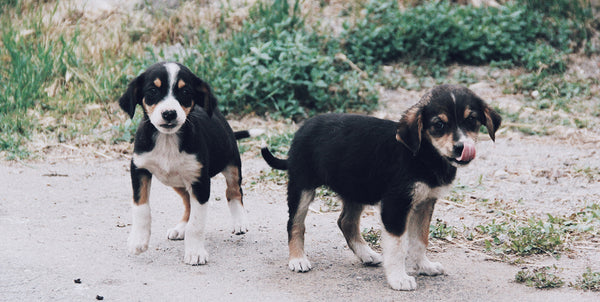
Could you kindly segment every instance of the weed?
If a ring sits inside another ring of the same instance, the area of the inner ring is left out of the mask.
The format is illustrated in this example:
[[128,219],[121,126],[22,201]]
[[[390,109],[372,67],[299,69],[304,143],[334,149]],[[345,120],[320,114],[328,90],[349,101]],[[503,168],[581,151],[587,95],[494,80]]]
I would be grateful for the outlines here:
[[275,169],[271,169],[270,171],[266,173],[263,171],[261,171],[261,174],[258,179],[260,181],[273,182],[278,185],[286,185],[287,183],[287,175],[286,171],[277,170]]
[[506,247],[509,251],[518,255],[525,255],[545,253],[552,254],[559,256],[558,252],[563,244],[565,231],[553,223],[530,219],[527,225],[520,226],[510,229],[508,233],[510,240]]
[[600,291],[600,272],[592,272],[591,268],[588,267],[585,272],[581,275],[575,283],[570,283],[569,286],[579,289],[585,290],[596,291]]
[[492,240],[486,238],[485,243],[486,250],[493,251],[498,254],[504,254],[506,253],[521,256],[546,253],[560,257],[559,251],[561,250],[567,230],[555,221],[549,220],[545,222],[541,220],[530,219],[527,223],[524,223],[513,220],[509,224],[508,222],[496,223],[494,219],[490,224],[477,226],[476,231],[489,235]]
[[[117,125],[112,127],[113,132],[111,144],[116,144],[122,142],[128,142],[130,143],[134,141],[136,131],[139,124],[142,118],[142,113],[136,113],[132,119],[127,119],[124,124]],[[140,108],[135,111],[140,111]]]
[[542,289],[558,288],[564,286],[564,281],[559,277],[553,273],[549,272],[552,268],[554,272],[558,271],[558,267],[555,266],[551,267],[544,267],[533,269],[523,269],[516,274],[515,279],[516,283],[525,283],[527,286]]
[[435,224],[431,224],[430,227],[430,235],[432,238],[445,239],[452,238],[456,238],[456,232],[452,226],[448,226],[446,223],[439,219],[436,219],[436,220]]
[[323,206],[319,208],[321,212],[336,212],[341,210],[342,206],[341,202],[337,198],[337,194],[326,187],[322,187],[317,189],[316,194],[317,198],[323,201]]
[[283,157],[287,157],[287,153],[294,137],[294,131],[287,131],[282,133],[268,136],[267,140],[267,144],[270,150],[274,155]]
[[361,233],[362,236],[371,248],[377,251],[381,251],[382,250],[381,245],[381,230],[372,228],[368,229],[365,228]]

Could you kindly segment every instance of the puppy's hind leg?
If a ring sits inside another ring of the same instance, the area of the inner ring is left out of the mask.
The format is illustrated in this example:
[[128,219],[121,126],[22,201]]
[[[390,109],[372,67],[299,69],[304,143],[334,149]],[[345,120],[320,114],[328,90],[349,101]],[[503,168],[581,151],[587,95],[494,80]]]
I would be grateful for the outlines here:
[[226,196],[233,222],[233,233],[237,235],[245,234],[248,230],[246,219],[246,211],[243,206],[243,195],[241,187],[241,170],[239,166],[231,165],[226,167],[222,173],[226,180],[227,187],[226,192]]
[[185,236],[185,228],[188,222],[190,215],[190,196],[188,192],[185,188],[173,188],[181,197],[183,201],[184,207],[185,208],[183,216],[180,222],[173,228],[167,231],[167,238],[171,240],[183,240]]
[[306,272],[311,269],[311,265],[304,252],[304,248],[305,220],[308,210],[310,204],[313,200],[315,196],[315,189],[305,190],[297,190],[290,181],[288,188],[288,195],[289,217],[287,228],[288,232],[289,260],[289,268],[293,271],[302,272]]
[[338,226],[342,231],[349,247],[362,262],[366,265],[379,265],[382,261],[381,256],[370,248],[360,234],[360,221],[362,212],[364,207],[363,205],[350,202],[344,202],[343,209],[338,220]]

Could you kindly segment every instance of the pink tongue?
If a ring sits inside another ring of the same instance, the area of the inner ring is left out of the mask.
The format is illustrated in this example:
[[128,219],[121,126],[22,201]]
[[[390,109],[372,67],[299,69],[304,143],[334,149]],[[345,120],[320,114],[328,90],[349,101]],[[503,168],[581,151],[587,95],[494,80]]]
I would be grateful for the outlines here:
[[463,149],[461,156],[456,159],[458,161],[470,161],[474,159],[476,154],[476,151],[474,143],[469,141],[466,141],[462,144],[464,144]]

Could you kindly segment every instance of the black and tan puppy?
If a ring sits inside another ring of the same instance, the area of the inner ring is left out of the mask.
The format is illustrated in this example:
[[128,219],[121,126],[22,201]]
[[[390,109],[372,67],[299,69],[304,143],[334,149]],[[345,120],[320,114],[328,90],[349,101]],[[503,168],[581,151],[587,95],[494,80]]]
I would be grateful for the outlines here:
[[195,265],[207,263],[208,255],[204,246],[204,234],[210,190],[210,178],[221,172],[225,177],[227,185],[226,195],[233,220],[233,233],[244,234],[247,230],[242,198],[241,179],[241,163],[236,138],[248,137],[248,131],[233,132],[226,120],[217,107],[216,99],[212,93],[209,85],[196,76],[186,67],[177,63],[158,63],[150,67],[131,82],[127,90],[119,101],[121,108],[133,117],[137,105],[142,106],[144,115],[139,125],[135,138],[133,157],[131,163],[131,178],[133,190],[133,215],[132,228],[128,241],[128,248],[131,254],[138,254],[147,250],[151,231],[151,214],[149,205],[150,185],[153,176],[166,185],[173,187],[183,200],[185,210],[182,220],[172,229],[168,230],[167,238],[174,240],[184,239],[185,247],[184,263]]
[[[429,261],[425,254],[431,217],[437,198],[443,196],[455,177],[457,168],[466,165],[476,157],[475,144],[481,124],[486,127],[493,141],[502,118],[480,98],[468,89],[460,86],[443,85],[436,87],[422,97],[420,101],[405,112],[399,123],[370,117],[347,114],[325,114],[307,120],[294,136],[289,152],[289,158],[285,160],[275,158],[267,148],[263,148],[262,155],[270,166],[276,169],[289,170],[288,196],[289,216],[288,226],[289,266],[292,271],[306,272],[312,267],[304,252],[305,217],[317,187],[324,185],[338,193],[343,202],[343,209],[338,221],[348,245],[363,263],[373,265],[383,263],[388,282],[395,290],[414,290],[416,286],[415,278],[407,274],[407,268],[416,268],[417,273],[428,275],[442,274],[444,270],[440,263]],[[359,224],[363,206],[380,202],[383,231],[383,258],[367,246],[360,233]]]

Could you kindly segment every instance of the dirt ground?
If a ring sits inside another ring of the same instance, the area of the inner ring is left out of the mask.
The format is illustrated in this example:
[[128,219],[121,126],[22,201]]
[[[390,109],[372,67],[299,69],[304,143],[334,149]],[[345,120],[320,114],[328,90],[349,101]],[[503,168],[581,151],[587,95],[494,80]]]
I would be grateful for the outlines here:
[[[245,201],[250,227],[247,235],[231,235],[229,215],[224,196],[226,183],[221,175],[214,178],[207,229],[207,249],[210,254],[209,264],[201,266],[183,265],[183,241],[167,241],[166,231],[178,221],[183,208],[177,194],[155,180],[150,197],[153,217],[152,232],[149,251],[138,256],[127,255],[126,241],[130,228],[130,186],[127,158],[93,159],[77,156],[43,162],[7,162],[0,164],[0,182],[3,188],[0,198],[0,239],[3,247],[0,251],[0,301],[55,300],[72,301],[93,300],[98,294],[108,301],[218,300],[223,301],[398,301],[402,300],[451,301],[597,301],[600,295],[566,287],[550,290],[536,290],[514,282],[514,276],[521,266],[491,261],[491,257],[471,248],[440,241],[433,241],[428,252],[431,258],[445,265],[447,275],[433,277],[417,276],[418,290],[411,292],[397,292],[387,286],[382,267],[364,267],[347,247],[336,223],[338,213],[320,213],[317,209],[308,214],[306,250],[315,268],[303,274],[288,271],[285,227],[287,212],[284,187],[257,180],[261,172],[269,169],[256,152],[249,151],[244,154]],[[480,142],[478,153],[482,155],[471,165],[460,172],[457,181],[465,185],[476,181],[482,174],[484,189],[471,193],[477,196],[501,196],[505,201],[520,198],[523,208],[562,212],[563,208],[573,206],[557,200],[570,195],[569,200],[598,199],[600,188],[598,183],[582,185],[565,178],[550,185],[538,185],[514,175],[515,171],[528,171],[555,166],[560,168],[564,161],[585,161],[587,165],[600,166],[598,156],[588,157],[598,148],[551,143],[529,137],[500,137],[494,145],[489,141]],[[559,260],[549,257],[538,259],[545,264],[555,263],[569,272],[580,274],[587,265],[598,271],[600,251],[594,250],[575,250],[574,257],[563,257]],[[478,223],[482,214],[439,202],[433,217],[451,222],[462,216],[469,223]],[[366,215],[362,227],[378,226],[376,215]],[[506,170],[510,177],[493,177],[500,168]],[[532,157],[546,159],[535,162]]]
[[[306,250],[314,270],[303,274],[291,272],[287,267],[287,255],[285,186],[260,177],[271,170],[257,153],[261,142],[253,141],[242,156],[245,199],[250,228],[246,235],[231,235],[229,213],[225,200],[225,182],[222,176],[213,177],[207,235],[208,265],[188,266],[183,263],[183,241],[167,241],[166,231],[177,223],[183,210],[179,196],[155,180],[150,199],[153,217],[150,250],[138,256],[128,256],[126,242],[131,226],[129,164],[129,155],[56,145],[47,148],[45,157],[25,162],[0,162],[0,239],[3,247],[0,251],[0,301],[33,300],[94,300],[98,294],[108,301],[218,300],[223,301],[398,301],[402,300],[449,301],[598,301],[600,294],[578,290],[565,286],[559,289],[539,290],[515,283],[514,276],[521,268],[556,265],[562,269],[561,276],[566,282],[574,282],[587,267],[600,271],[600,245],[597,240],[584,245],[574,245],[558,260],[550,256],[527,257],[524,264],[514,265],[499,261],[480,246],[432,239],[428,252],[430,258],[445,265],[446,275],[434,277],[417,276],[418,289],[412,292],[396,292],[387,285],[382,267],[364,267],[348,248],[336,224],[338,212],[321,212],[319,201],[314,202],[307,219]],[[545,213],[567,215],[600,199],[600,184],[574,172],[579,167],[600,168],[600,137],[597,133],[580,130],[550,137],[528,136],[502,128],[498,133],[495,144],[482,134],[475,161],[459,171],[455,184],[463,198],[495,200],[504,209],[526,217],[544,217]],[[440,201],[433,216],[457,227],[473,227],[495,218],[495,208]],[[384,94],[381,111],[373,115],[397,120],[404,109],[418,97],[418,93],[397,91]],[[235,129],[252,128],[276,129],[279,124],[255,118],[230,122]],[[363,215],[362,228],[380,228],[376,208]],[[489,97],[490,93],[473,87],[478,93]]]

